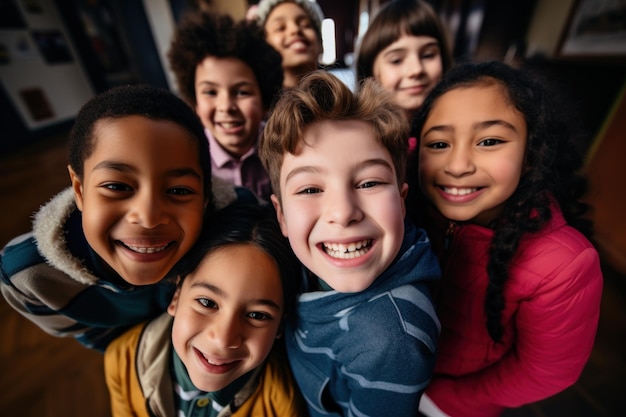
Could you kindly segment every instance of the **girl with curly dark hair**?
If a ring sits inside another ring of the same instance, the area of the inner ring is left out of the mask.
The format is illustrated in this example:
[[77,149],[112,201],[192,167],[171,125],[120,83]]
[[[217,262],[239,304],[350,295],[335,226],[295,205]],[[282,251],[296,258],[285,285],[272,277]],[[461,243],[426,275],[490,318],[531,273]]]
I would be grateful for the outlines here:
[[591,352],[599,318],[602,278],[598,254],[590,242],[591,224],[585,216],[588,207],[582,200],[587,185],[580,171],[582,160],[551,95],[531,73],[498,62],[459,65],[451,70],[427,98],[416,121],[416,131],[420,133],[418,151],[409,171],[415,192],[407,201],[414,220],[427,229],[443,265],[443,277],[436,301],[442,327],[434,376],[422,399],[421,411],[428,416],[498,416],[507,408],[541,400],[570,386],[577,380]]

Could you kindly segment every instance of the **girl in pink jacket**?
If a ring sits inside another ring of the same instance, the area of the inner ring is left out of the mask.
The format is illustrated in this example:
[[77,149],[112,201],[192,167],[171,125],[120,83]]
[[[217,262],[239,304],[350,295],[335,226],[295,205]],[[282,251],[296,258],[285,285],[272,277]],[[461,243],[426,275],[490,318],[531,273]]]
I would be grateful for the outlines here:
[[407,201],[415,220],[427,229],[442,263],[444,275],[435,300],[442,326],[434,375],[421,401],[420,411],[427,416],[474,417],[499,416],[506,409],[537,401],[553,395],[575,383],[591,353],[599,318],[602,278],[598,254],[589,240],[591,225],[584,215],[588,207],[581,200],[586,184],[579,172],[581,160],[568,133],[568,126],[557,117],[557,108],[547,91],[529,73],[498,62],[460,65],[450,71],[428,97],[416,122],[420,133],[413,188],[422,191]]

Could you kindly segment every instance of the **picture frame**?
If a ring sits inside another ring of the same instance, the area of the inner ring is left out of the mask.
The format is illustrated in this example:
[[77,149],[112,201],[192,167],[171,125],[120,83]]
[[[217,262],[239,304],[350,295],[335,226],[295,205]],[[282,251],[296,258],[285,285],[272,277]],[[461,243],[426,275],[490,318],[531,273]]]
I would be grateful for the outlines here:
[[622,60],[626,59],[626,0],[577,0],[572,7],[569,18],[562,36],[558,54],[560,58]]

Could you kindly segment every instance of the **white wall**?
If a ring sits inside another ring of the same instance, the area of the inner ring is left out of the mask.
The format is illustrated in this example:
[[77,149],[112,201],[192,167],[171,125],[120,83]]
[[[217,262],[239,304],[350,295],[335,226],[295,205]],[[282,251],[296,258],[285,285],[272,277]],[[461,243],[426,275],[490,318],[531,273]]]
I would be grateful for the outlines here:
[[175,20],[168,0],[143,0],[143,4],[159,55],[160,61],[166,77],[170,90],[177,92],[177,89],[174,75],[170,69],[167,56],[175,28]]
[[[25,125],[31,130],[51,125],[74,118],[78,111],[95,93],[81,64],[77,53],[53,3],[46,1],[36,2],[41,7],[37,10],[29,11],[22,8],[22,2],[16,0],[15,4],[19,6],[27,27],[23,29],[0,29],[0,46],[7,51],[7,61],[0,63],[0,82],[22,118]],[[31,36],[31,30],[60,31],[73,58],[71,62],[51,64],[46,61]],[[41,89],[48,102],[53,114],[41,120],[35,120],[20,93],[23,89]]]

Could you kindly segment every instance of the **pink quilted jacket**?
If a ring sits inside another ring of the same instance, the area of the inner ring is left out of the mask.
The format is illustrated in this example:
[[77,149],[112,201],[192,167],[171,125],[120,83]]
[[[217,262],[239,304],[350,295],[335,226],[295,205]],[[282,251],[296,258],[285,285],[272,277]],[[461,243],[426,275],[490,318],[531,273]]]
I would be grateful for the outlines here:
[[453,232],[437,302],[442,328],[438,350],[438,358],[432,382],[426,392],[442,411],[453,417],[479,417],[499,416],[505,409],[540,400],[564,390],[577,380],[592,350],[599,317],[603,281],[597,252],[585,237],[567,224],[559,210],[554,207],[552,220],[538,233],[526,236],[521,242],[510,271],[510,277],[504,292],[505,305],[502,317],[505,332],[501,343],[495,344],[487,333],[484,301],[488,279],[486,272],[488,248],[493,230],[475,225],[458,226]]

